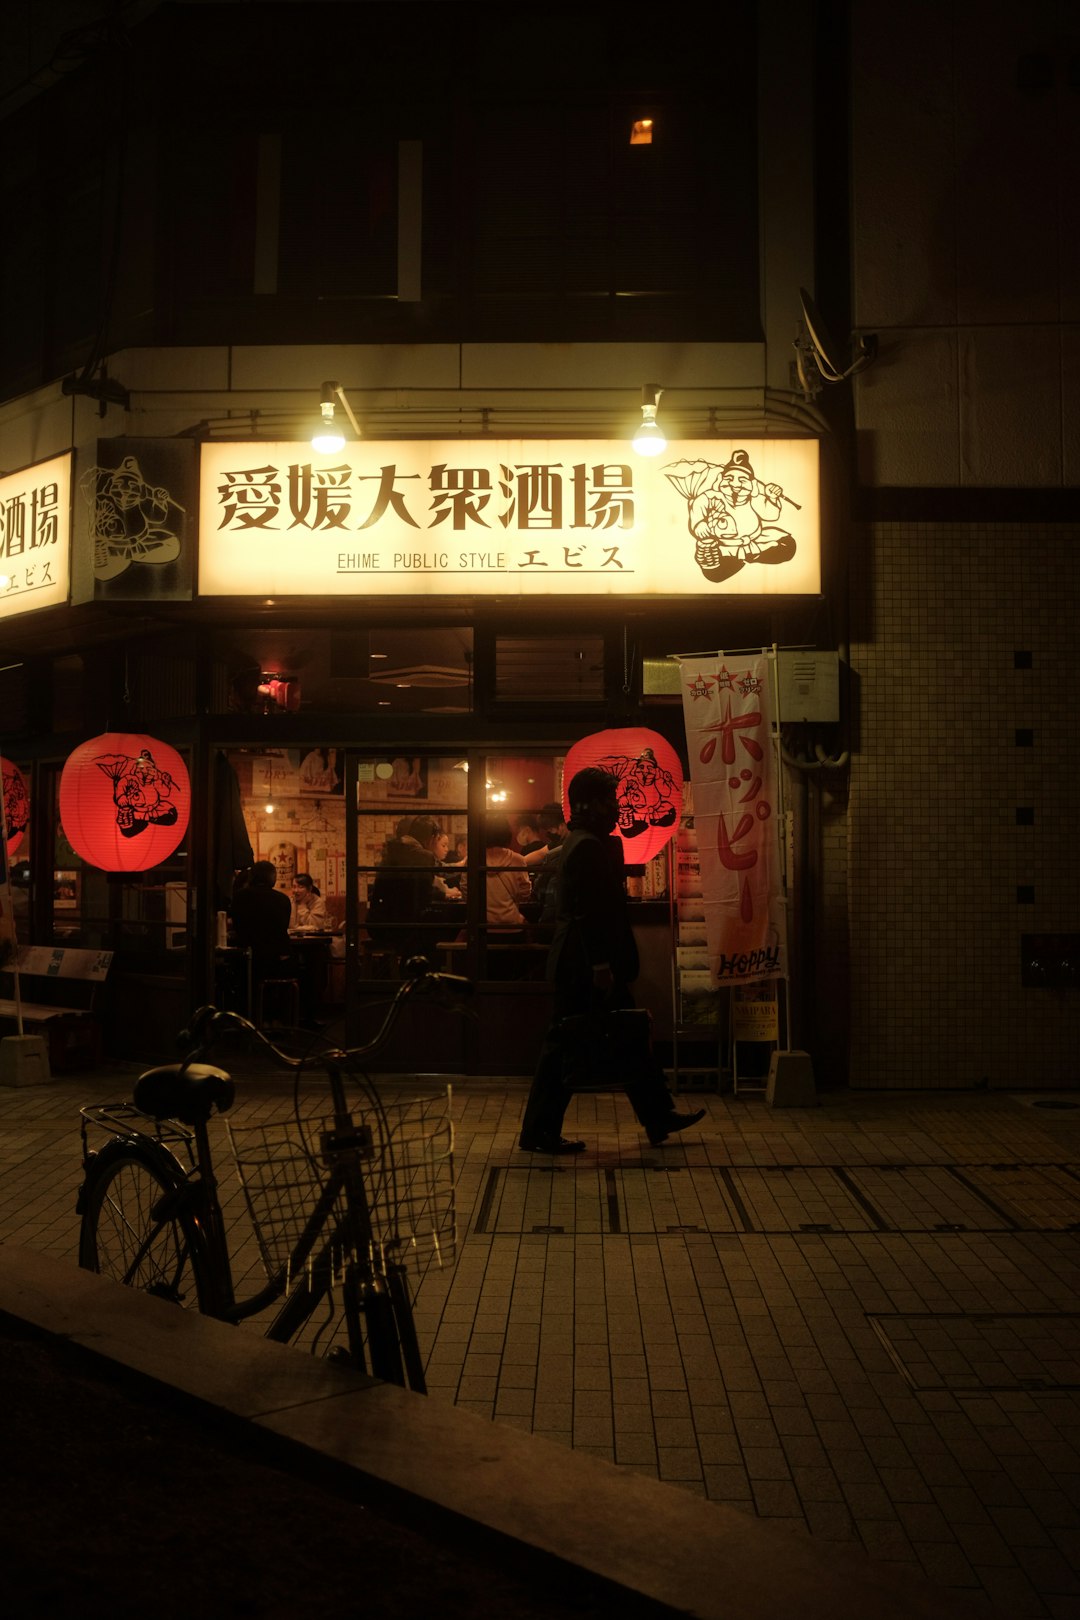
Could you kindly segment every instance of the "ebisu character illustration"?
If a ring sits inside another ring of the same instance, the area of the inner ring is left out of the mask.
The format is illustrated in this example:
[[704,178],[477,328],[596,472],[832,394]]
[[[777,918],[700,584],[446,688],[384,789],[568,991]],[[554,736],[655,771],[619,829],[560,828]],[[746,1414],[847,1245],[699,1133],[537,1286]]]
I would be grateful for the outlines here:
[[127,455],[116,469],[93,466],[80,478],[80,488],[90,508],[89,528],[94,547],[94,576],[100,580],[114,579],[136,562],[159,565],[175,561],[182,547],[177,532],[184,516],[184,509],[173,501],[168,488],[151,486],[144,478],[136,458]]
[[617,778],[618,831],[625,838],[634,838],[650,827],[672,825],[678,816],[681,803],[681,787],[667,770],[660,766],[652,749],[646,747],[639,756],[610,755],[596,761],[598,766]]
[[723,465],[702,461],[679,461],[663,469],[670,482],[688,502],[688,526],[696,541],[695,559],[705,578],[716,583],[730,578],[749,563],[780,564],[795,556],[796,541],[779,522],[783,501],[799,509],[777,482],[763,484],[757,479],[747,451],[737,448]]
[[138,756],[108,755],[99,757],[94,763],[113,781],[113,799],[116,806],[116,821],[118,829],[124,837],[134,837],[150,826],[169,826],[177,822],[178,808],[171,800],[175,785],[171,775],[157,767],[149,750],[144,749]]

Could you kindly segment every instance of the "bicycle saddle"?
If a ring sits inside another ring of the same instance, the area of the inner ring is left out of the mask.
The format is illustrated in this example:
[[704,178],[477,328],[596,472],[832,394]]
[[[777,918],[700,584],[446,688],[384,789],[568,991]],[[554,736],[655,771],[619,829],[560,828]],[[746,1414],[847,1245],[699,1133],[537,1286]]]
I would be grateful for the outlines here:
[[133,1095],[135,1106],[142,1112],[158,1120],[171,1119],[191,1125],[206,1123],[215,1107],[223,1114],[233,1103],[235,1092],[234,1082],[226,1072],[212,1065],[172,1063],[155,1067],[143,1073],[136,1082]]

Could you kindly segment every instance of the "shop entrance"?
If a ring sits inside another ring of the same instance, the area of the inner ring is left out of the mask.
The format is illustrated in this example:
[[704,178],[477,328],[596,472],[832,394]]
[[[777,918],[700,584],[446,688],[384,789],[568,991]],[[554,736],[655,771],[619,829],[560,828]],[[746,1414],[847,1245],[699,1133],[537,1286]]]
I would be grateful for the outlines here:
[[[276,887],[292,899],[291,940],[310,1021],[335,1028],[349,1045],[368,1039],[411,958],[421,954],[443,971],[469,978],[478,988],[466,1016],[434,1006],[398,1032],[384,1062],[392,1070],[529,1074],[549,1013],[544,968],[550,928],[543,916],[548,863],[561,836],[562,751],[513,755],[415,748],[367,752],[325,746],[303,750],[267,748],[226,750],[239,784],[241,806],[255,860],[274,864]],[[241,944],[232,934],[217,953],[221,995],[239,1005],[256,1002]]]

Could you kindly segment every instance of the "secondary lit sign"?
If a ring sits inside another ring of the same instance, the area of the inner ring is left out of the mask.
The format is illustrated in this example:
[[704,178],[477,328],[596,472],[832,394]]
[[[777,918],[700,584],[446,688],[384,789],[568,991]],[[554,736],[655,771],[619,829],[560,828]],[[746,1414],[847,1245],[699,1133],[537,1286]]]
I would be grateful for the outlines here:
[[30,610],[66,603],[69,595],[71,480],[71,452],[0,479],[0,619]]
[[334,456],[316,454],[308,443],[209,444],[201,447],[199,591],[205,595],[519,595],[592,595],[705,597],[805,595],[821,592],[818,441],[738,438],[678,442],[653,461],[637,457],[624,440],[363,441]]

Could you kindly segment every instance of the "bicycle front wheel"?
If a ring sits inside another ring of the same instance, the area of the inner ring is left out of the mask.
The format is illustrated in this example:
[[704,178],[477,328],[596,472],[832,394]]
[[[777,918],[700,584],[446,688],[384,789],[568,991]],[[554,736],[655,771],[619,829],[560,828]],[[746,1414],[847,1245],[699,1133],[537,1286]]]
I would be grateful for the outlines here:
[[170,1170],[168,1162],[148,1145],[120,1142],[105,1147],[92,1163],[83,1192],[79,1253],[79,1266],[186,1308],[202,1310],[210,1296],[206,1283],[204,1255],[186,1199],[187,1184]]

